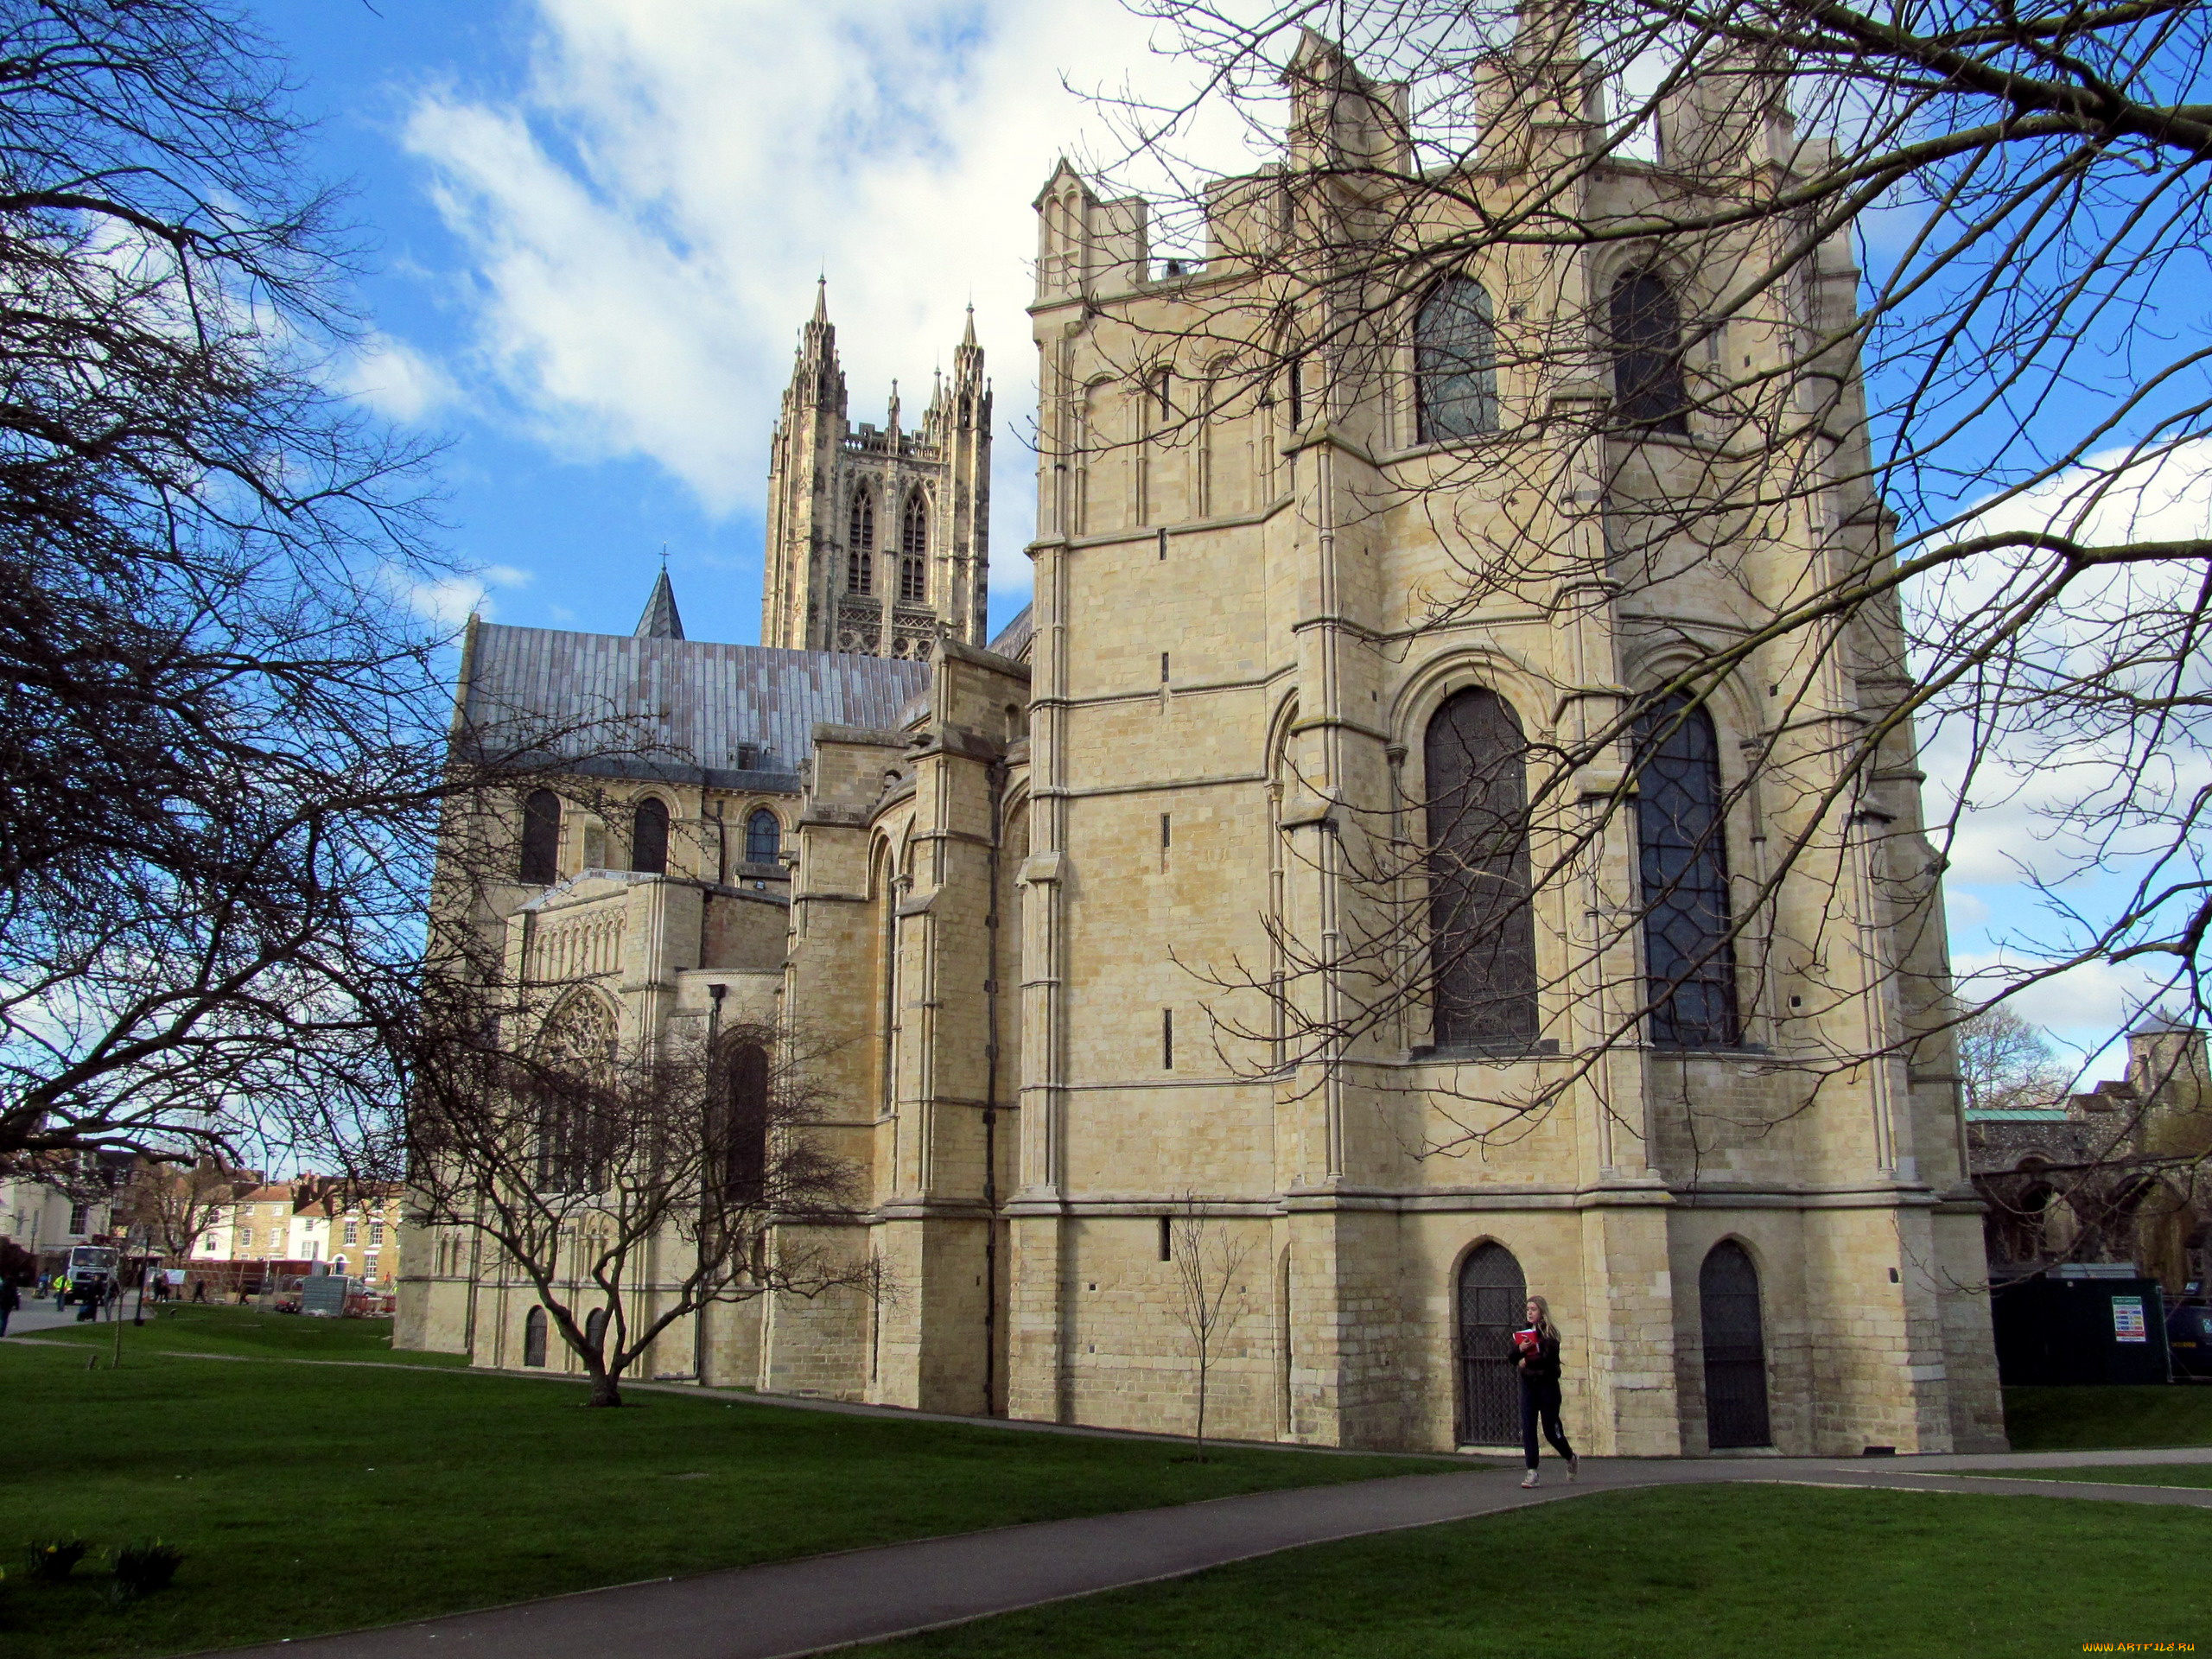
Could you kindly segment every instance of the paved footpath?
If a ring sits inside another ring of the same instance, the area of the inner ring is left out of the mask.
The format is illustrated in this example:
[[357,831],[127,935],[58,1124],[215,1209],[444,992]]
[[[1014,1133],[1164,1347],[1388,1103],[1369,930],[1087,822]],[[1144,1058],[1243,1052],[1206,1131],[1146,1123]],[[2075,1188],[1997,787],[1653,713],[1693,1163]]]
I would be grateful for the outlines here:
[[[654,1659],[788,1659],[1093,1592],[1166,1579],[1295,1547],[1492,1514],[1595,1492],[1677,1484],[1766,1482],[2107,1500],[2212,1508],[2212,1490],[2116,1485],[2035,1478],[2037,1470],[2088,1464],[2212,1463],[2212,1447],[2185,1450],[1850,1459],[1586,1460],[1578,1484],[1548,1461],[1544,1486],[1523,1491],[1517,1467],[1418,1475],[1243,1496],[1120,1515],[1039,1523],[606,1589],[377,1630],[240,1650],[232,1659],[428,1659],[460,1653],[470,1659],[596,1659],[635,1654]],[[1958,1475],[2002,1471],[2020,1478],[1962,1481]]]

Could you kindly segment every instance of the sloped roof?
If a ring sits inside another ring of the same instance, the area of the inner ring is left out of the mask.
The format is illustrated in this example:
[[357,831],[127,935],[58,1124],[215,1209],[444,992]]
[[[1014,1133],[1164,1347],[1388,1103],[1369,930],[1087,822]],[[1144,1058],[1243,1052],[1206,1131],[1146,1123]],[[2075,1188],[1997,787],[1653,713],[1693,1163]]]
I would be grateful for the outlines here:
[[1014,660],[1025,660],[1033,631],[1033,606],[1025,606],[990,641],[986,648],[994,653]]
[[[653,637],[594,633],[476,622],[465,653],[460,715],[467,727],[491,734],[550,731],[567,734],[556,748],[595,755],[578,768],[591,772],[703,781],[722,787],[797,791],[797,768],[810,753],[813,729],[818,722],[880,728],[894,725],[901,708],[928,684],[927,664],[897,659]],[[740,746],[757,748],[754,766],[740,769]]]
[[683,639],[685,636],[667,570],[663,567],[634,632],[638,637]]

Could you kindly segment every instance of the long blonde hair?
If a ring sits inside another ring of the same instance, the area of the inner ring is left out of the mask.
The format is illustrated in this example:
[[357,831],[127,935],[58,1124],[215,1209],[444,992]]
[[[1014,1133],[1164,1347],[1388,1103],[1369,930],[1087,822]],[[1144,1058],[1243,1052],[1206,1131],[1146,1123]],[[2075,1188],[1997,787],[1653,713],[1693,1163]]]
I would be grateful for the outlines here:
[[1543,1296],[1532,1294],[1526,1297],[1526,1302],[1537,1309],[1538,1315],[1534,1326],[1541,1336],[1548,1339],[1557,1340],[1560,1333],[1551,1318],[1547,1300]]

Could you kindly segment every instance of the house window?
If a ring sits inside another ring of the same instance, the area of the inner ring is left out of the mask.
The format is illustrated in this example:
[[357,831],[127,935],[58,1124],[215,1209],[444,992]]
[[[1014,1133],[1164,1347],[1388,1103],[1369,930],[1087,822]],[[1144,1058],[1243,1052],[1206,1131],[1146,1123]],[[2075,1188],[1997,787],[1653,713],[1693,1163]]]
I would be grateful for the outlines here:
[[71,1206],[67,1230],[71,1235],[84,1235],[89,1230],[90,1211],[87,1204],[75,1204]]
[[1663,279],[1650,271],[1630,271],[1618,278],[1611,291],[1610,314],[1616,410],[1623,420],[1658,431],[1686,435],[1688,402],[1680,341],[1680,308],[1672,289]]
[[561,803],[552,790],[539,789],[528,795],[524,809],[518,875],[523,882],[540,885],[550,884],[556,879]]
[[780,823],[774,812],[760,807],[751,813],[747,821],[745,844],[746,862],[756,864],[774,864],[780,856]]
[[1449,697],[1427,724],[1424,748],[1430,880],[1430,912],[1435,1039],[1439,1045],[1519,1046],[1532,1042],[1536,1033],[1536,982],[1527,822],[1526,743],[1518,718],[1500,696],[1485,688],[1471,688]]
[[648,797],[639,802],[633,815],[631,868],[635,873],[665,874],[667,865],[670,817],[667,806],[657,798]]
[[1482,285],[1466,277],[1448,277],[1433,288],[1417,315],[1414,333],[1418,442],[1441,442],[1496,430],[1498,423],[1494,329],[1491,302]]
[[250,1226],[242,1226],[238,1230],[237,1243],[241,1247],[249,1247],[254,1243],[254,1230]]
[[385,1225],[380,1222],[372,1222],[369,1225],[368,1243],[372,1246],[380,1246],[384,1243]]
[[343,1243],[347,1245],[353,1245],[359,1243],[358,1222],[348,1220],[344,1224],[343,1233]]

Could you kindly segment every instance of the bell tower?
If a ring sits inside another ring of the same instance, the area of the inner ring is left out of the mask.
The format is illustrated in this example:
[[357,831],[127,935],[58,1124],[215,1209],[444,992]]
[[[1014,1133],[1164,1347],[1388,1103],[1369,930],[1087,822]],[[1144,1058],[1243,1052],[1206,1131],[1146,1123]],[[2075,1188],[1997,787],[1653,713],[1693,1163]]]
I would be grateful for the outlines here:
[[941,634],[977,645],[988,638],[988,551],[992,397],[970,311],[949,378],[940,374],[918,431],[904,429],[895,382],[884,429],[849,422],[846,384],[827,311],[825,283],[803,331],[772,442],[761,639],[772,646],[926,660]]

